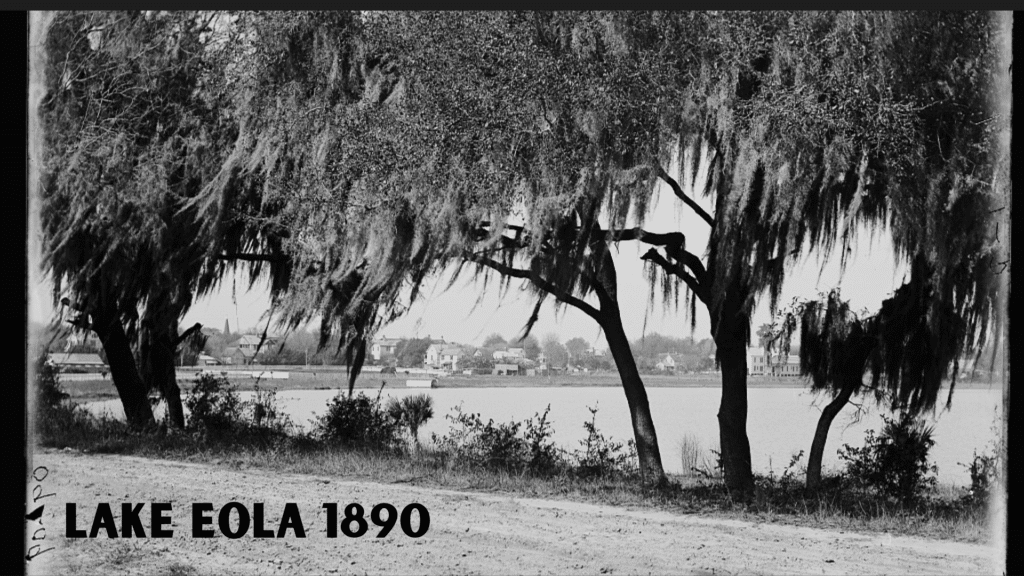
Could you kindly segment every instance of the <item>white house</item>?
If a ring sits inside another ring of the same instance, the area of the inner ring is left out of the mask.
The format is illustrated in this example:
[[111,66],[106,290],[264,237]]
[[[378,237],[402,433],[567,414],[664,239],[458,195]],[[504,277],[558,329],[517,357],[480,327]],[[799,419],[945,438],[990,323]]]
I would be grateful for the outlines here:
[[501,349],[495,350],[492,354],[492,358],[497,361],[514,361],[523,358],[525,355],[525,350],[522,348],[509,348],[507,349]]
[[788,354],[784,362],[775,354],[768,354],[763,347],[747,347],[747,366],[748,374],[756,376],[790,377],[799,377],[800,373],[799,364],[799,356],[795,354]]
[[[261,335],[246,334],[242,336],[236,341],[232,343],[232,346],[247,351],[256,352],[261,340]],[[265,351],[270,349],[278,343],[278,336],[267,335],[267,336],[259,350]]]
[[371,345],[371,353],[375,361],[379,361],[385,356],[394,355],[397,347],[401,340],[399,339],[390,339],[381,337],[383,338],[376,339]]
[[449,347],[440,351],[439,356],[439,365],[444,368],[457,371],[459,359],[464,356],[464,352],[459,347]]
[[425,354],[424,364],[433,367],[440,367],[441,363],[441,352],[451,346],[442,340],[440,341],[433,341],[428,347]]
[[674,372],[676,367],[676,363],[670,354],[665,354],[662,358],[656,365],[656,367],[659,371]]

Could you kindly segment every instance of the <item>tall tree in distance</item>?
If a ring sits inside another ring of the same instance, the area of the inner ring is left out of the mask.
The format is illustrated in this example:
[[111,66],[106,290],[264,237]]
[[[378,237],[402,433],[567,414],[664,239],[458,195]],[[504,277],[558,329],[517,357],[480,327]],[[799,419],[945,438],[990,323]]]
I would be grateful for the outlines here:
[[583,338],[575,337],[565,342],[564,346],[569,356],[569,361],[572,363],[579,363],[583,356],[590,348],[590,344]]
[[545,357],[546,362],[553,367],[560,368],[565,367],[568,360],[568,354],[565,346],[559,340],[555,334],[549,333],[544,336],[542,343],[542,347]]
[[495,333],[485,338],[482,344],[482,347],[487,348],[493,347],[500,346],[507,344],[506,339],[499,334]]

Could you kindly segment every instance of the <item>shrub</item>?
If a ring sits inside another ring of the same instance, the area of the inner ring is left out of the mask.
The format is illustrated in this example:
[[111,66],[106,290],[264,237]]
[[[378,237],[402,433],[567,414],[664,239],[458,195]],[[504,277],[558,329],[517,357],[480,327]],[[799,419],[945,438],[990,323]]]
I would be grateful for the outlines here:
[[[442,451],[449,454],[454,460],[465,464],[476,465],[492,469],[510,471],[529,471],[535,473],[547,473],[557,468],[562,461],[561,455],[550,439],[553,432],[547,421],[550,405],[544,412],[522,422],[496,423],[491,419],[485,424],[477,413],[464,414],[459,406],[454,409],[455,415],[446,415],[453,425],[449,433],[444,436],[433,435],[434,444]],[[523,435],[519,434],[520,429],[524,430]]]
[[774,491],[778,491],[784,494],[799,489],[803,489],[803,481],[798,475],[797,467],[804,454],[804,450],[800,450],[792,455],[789,463],[780,476],[776,477],[774,471],[770,469],[768,476],[755,474],[755,481],[762,488]]
[[1002,456],[1005,452],[1005,439],[1002,432],[1002,417],[997,408],[990,431],[992,440],[983,453],[979,455],[975,449],[971,460],[968,464],[958,463],[967,468],[971,478],[971,485],[963,499],[969,504],[986,503],[992,491],[1000,480],[1002,461]]
[[986,502],[996,482],[999,461],[997,456],[988,454],[978,454],[976,450],[970,463],[961,465],[967,467],[971,478],[971,484],[967,496],[968,501]]
[[630,440],[625,444],[607,439],[598,430],[596,426],[596,419],[597,407],[587,407],[593,418],[589,421],[585,421],[583,425],[588,434],[586,439],[580,441],[582,448],[574,453],[578,475],[585,477],[620,475],[634,475],[638,472],[636,451],[634,441]]
[[64,400],[70,397],[63,390],[60,384],[59,368],[47,360],[48,355],[44,352],[36,359],[35,373],[36,389],[40,410],[47,410],[61,407]]
[[392,398],[387,402],[386,411],[391,418],[409,429],[418,445],[418,428],[433,417],[433,398],[426,394],[419,394],[414,396],[408,396],[401,399]]
[[683,475],[690,476],[699,473],[700,468],[702,461],[703,448],[699,439],[691,433],[686,433],[679,443],[679,451],[682,465]]
[[927,426],[907,412],[902,412],[896,420],[882,415],[884,426],[881,434],[876,437],[873,430],[868,431],[863,447],[858,448],[845,445],[839,452],[839,457],[847,462],[846,474],[857,484],[873,489],[883,496],[893,498],[903,503],[908,503],[933,490],[936,483],[934,475],[937,467],[928,464],[928,452],[934,444],[932,437],[933,428]]
[[254,394],[252,399],[243,403],[243,411],[251,419],[251,427],[265,429],[273,432],[286,433],[292,431],[294,424],[288,415],[278,410],[276,402],[276,389],[260,389],[257,384],[254,388]]
[[315,428],[317,436],[326,441],[340,444],[349,447],[379,449],[394,448],[399,442],[400,424],[381,407],[380,396],[372,399],[361,393],[353,397],[341,393],[329,402],[327,412],[317,420]]
[[237,427],[242,424],[243,405],[234,386],[230,384],[226,377],[201,372],[196,378],[194,387],[187,393],[184,403],[190,414],[187,427],[193,429],[201,429],[219,431],[224,431]]

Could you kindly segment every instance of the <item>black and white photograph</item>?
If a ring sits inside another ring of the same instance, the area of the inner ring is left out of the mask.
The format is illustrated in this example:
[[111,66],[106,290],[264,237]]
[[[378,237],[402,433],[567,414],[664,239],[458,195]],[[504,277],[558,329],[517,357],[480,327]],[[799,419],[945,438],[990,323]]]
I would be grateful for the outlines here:
[[27,374],[24,568],[27,574],[181,576],[311,574],[1007,574],[1012,13],[973,11],[133,11],[37,11],[28,13]]

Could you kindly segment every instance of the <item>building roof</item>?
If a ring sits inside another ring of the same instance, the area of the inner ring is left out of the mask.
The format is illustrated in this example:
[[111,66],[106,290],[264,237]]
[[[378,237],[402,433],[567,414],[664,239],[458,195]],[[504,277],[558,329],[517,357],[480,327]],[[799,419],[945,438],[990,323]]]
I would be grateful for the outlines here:
[[[241,336],[239,340],[232,343],[236,345],[245,344],[257,345],[260,343],[261,337],[260,335],[255,335],[247,334]],[[277,337],[268,334],[264,342],[264,346],[265,345],[277,339]]]
[[225,349],[223,355],[225,357],[232,356],[236,353],[239,353],[243,356],[247,358],[251,357],[255,355],[255,351],[253,350],[236,347],[232,346]]
[[400,343],[402,339],[379,338],[372,343],[383,346],[394,346]]
[[455,347],[450,347],[442,350],[440,355],[452,355],[459,356],[463,355],[463,351],[459,348]]

